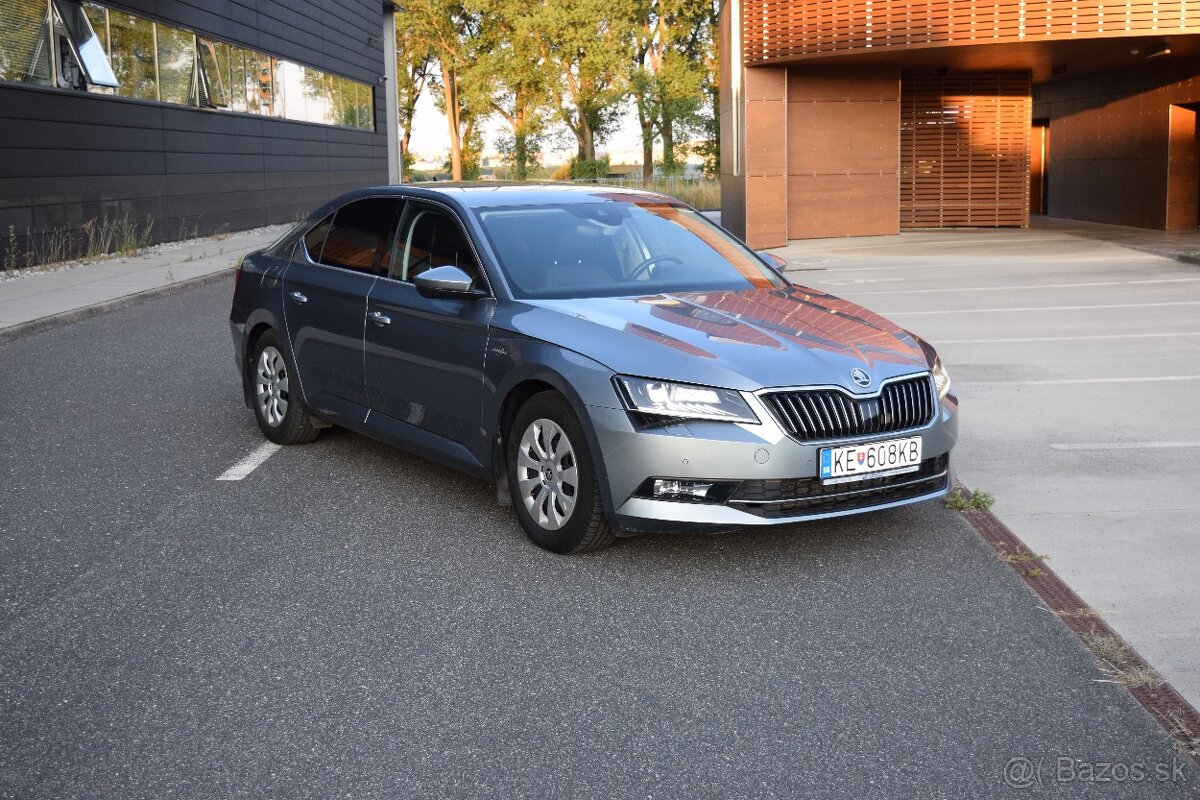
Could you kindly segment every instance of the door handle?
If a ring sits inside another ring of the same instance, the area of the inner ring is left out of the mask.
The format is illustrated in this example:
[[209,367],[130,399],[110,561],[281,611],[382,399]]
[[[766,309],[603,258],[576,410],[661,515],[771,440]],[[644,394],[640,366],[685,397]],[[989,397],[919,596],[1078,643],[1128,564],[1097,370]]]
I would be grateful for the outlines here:
[[374,323],[379,326],[389,325],[391,322],[391,318],[379,311],[373,311],[368,313],[368,318]]
[[304,294],[298,291],[294,291],[289,293],[289,295],[294,302],[299,305],[306,303],[308,299]]

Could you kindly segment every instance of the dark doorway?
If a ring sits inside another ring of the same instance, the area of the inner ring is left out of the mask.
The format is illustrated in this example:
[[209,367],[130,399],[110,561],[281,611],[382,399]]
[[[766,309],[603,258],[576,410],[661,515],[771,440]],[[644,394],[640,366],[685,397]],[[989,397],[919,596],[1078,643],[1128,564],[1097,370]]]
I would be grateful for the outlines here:
[[1049,142],[1049,119],[1035,119],[1032,123],[1030,141],[1030,214],[1047,214],[1047,193]]

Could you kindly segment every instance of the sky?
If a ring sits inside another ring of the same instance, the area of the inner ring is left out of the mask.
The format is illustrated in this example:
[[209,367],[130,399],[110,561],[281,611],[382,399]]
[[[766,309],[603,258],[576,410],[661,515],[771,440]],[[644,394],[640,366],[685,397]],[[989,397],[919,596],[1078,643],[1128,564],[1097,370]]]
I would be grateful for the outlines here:
[[[425,90],[417,102],[410,148],[419,161],[429,160],[439,163],[445,159],[449,151],[449,138],[446,117],[435,107],[430,90]],[[635,110],[628,102],[619,127],[603,144],[597,146],[598,153],[609,154],[611,163],[641,163],[641,138]],[[488,120],[485,129],[485,154],[494,153],[496,139],[507,131],[507,125],[496,115]],[[548,165],[562,163],[574,155],[576,151],[574,140],[568,133],[562,137],[563,150],[546,152],[544,162]]]

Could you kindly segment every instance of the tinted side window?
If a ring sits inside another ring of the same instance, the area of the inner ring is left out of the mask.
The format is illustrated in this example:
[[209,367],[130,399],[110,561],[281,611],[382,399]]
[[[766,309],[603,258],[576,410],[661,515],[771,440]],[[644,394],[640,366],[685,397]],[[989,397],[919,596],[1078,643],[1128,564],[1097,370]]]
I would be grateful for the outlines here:
[[368,198],[348,204],[336,212],[319,259],[320,263],[332,266],[364,272],[375,272],[379,270],[399,201],[395,198]]
[[333,219],[333,215],[329,215],[310,230],[304,237],[305,247],[310,258],[314,261],[320,262],[321,256],[326,237]]
[[412,204],[395,243],[392,259],[392,276],[409,282],[422,272],[435,267],[449,265],[457,266],[478,282],[480,274],[479,267],[469,243],[459,223],[450,213],[431,206]]

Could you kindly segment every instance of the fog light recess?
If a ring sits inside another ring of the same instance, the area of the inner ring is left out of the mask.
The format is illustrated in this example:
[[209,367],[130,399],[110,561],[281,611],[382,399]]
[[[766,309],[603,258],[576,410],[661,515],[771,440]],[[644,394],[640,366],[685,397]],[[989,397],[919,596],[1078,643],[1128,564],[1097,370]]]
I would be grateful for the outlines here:
[[714,485],[710,482],[703,482],[684,480],[662,479],[654,479],[652,489],[654,498],[671,499],[682,498],[705,501]]

